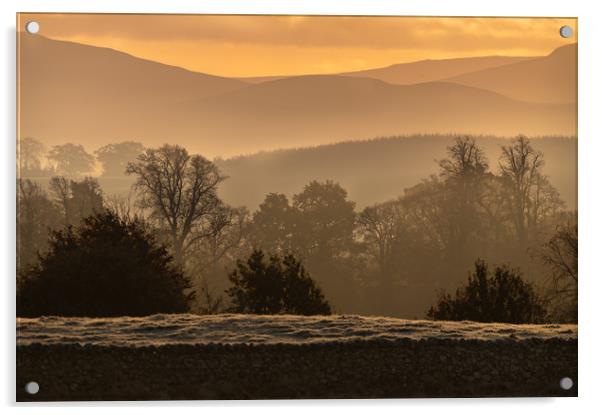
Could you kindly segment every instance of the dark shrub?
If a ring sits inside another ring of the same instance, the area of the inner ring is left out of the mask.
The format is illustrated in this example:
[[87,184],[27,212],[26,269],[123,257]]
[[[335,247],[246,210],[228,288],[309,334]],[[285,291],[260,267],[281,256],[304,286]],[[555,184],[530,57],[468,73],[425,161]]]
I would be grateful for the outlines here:
[[430,308],[427,314],[430,318],[437,320],[468,320],[484,322],[524,323],[542,323],[546,314],[542,301],[535,292],[532,285],[522,279],[519,271],[510,269],[506,266],[496,267],[492,277],[484,261],[477,260],[475,264],[475,272],[468,279],[468,284],[457,289],[454,299],[446,292],[441,292],[436,305]]
[[185,294],[189,285],[183,274],[173,265],[171,257],[164,246],[157,243],[151,235],[147,233],[139,222],[125,222],[112,213],[104,213],[86,218],[78,228],[70,227],[52,234],[48,252],[40,257],[39,264],[27,270],[18,287],[17,302],[17,315],[22,316],[56,315],[65,316],[88,316],[92,317],[128,315],[139,316],[157,313],[173,313],[186,312],[191,294]]
[[271,256],[266,262],[262,250],[254,250],[246,262],[238,261],[237,268],[228,275],[233,286],[226,291],[230,297],[232,304],[231,311],[239,313],[268,314],[278,314],[282,313],[307,315],[322,314],[330,314],[331,310],[320,289],[310,277],[301,264],[291,255],[287,255],[282,258],[277,255]]

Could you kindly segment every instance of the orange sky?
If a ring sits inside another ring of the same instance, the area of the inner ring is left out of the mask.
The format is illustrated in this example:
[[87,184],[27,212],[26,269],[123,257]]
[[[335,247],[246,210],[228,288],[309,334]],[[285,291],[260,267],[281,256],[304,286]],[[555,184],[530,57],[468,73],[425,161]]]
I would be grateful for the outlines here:
[[576,31],[576,19],[480,18],[362,17],[284,16],[148,15],[72,14],[20,14],[17,27],[22,30],[26,22],[34,20],[40,24],[40,34],[55,39],[67,40],[93,45],[113,48],[136,56],[201,72],[225,76],[289,75],[315,73],[332,73],[359,70],[418,60],[490,55],[507,55],[524,56],[545,55],[558,46],[576,41],[576,33],[570,40],[559,37],[559,27],[565,24],[571,25]]

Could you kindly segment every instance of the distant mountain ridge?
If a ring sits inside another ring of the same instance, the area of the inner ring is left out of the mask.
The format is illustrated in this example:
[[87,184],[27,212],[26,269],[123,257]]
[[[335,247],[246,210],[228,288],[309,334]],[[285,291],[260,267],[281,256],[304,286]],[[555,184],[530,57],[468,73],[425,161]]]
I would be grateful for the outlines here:
[[[529,135],[560,134],[573,135],[576,129],[575,103],[543,103],[519,101],[490,90],[456,82],[430,82],[407,85],[396,85],[377,79],[354,76],[330,75],[290,77],[256,84],[195,72],[142,59],[110,49],[48,39],[35,35],[22,34],[19,38],[19,137],[33,136],[49,145],[73,141],[92,149],[111,142],[136,139],[150,147],[169,142],[184,145],[190,150],[208,156],[250,153],[262,150],[318,145],[357,138],[403,134],[455,132],[512,136],[521,133]],[[485,71],[537,62],[536,67],[546,69],[544,64],[561,59],[571,59],[572,54],[561,54],[552,60],[545,58],[521,59]],[[474,62],[492,62],[490,58],[470,58]],[[462,81],[470,84],[472,78]]]
[[[369,78],[381,80],[391,84],[404,85],[440,81],[446,81],[493,91],[517,100],[532,102],[564,104],[576,102],[576,90],[577,44],[573,43],[557,48],[547,55],[527,57],[505,56],[492,56],[428,60],[391,65],[386,67],[339,73],[337,75]],[[253,83],[267,82],[285,78],[285,76],[267,76],[261,77],[237,78],[246,82]]]
[[[430,59],[390,65],[383,67],[355,71],[336,73],[336,75],[370,78],[381,80],[391,84],[408,85],[419,83],[438,81],[465,73],[535,58],[533,57],[489,56],[477,57],[442,59]],[[251,83],[258,83],[293,77],[295,76],[260,76],[258,77],[241,77],[236,79]]]
[[123,139],[135,139],[144,140],[146,135],[153,135],[169,138],[171,129],[164,127],[160,121],[165,117],[167,106],[186,100],[215,95],[239,88],[246,84],[237,80],[198,73],[181,68],[138,58],[119,51],[69,42],[52,40],[41,36],[23,34],[19,37],[18,52],[19,72],[18,91],[20,122],[19,128],[21,136],[33,136],[49,144],[70,141],[96,146]]
[[[195,118],[199,129],[205,137],[213,136],[237,149],[240,154],[264,149],[316,145],[364,137],[404,134],[460,132],[474,134],[518,135],[573,134],[576,128],[575,113],[570,105],[533,104],[513,100],[494,92],[447,82],[434,82],[411,85],[392,85],[379,80],[332,75],[314,75],[281,79],[247,86],[218,96],[186,103],[176,111],[182,118],[181,122]],[[206,145],[212,145],[208,139]]]
[[451,59],[423,60],[415,62],[391,65],[387,67],[351,72],[341,73],[341,75],[373,78],[382,80],[389,83],[395,84],[406,85],[429,82],[442,81],[449,78],[467,73],[476,71],[523,61],[533,59],[533,57],[489,56],[482,57],[457,58]]
[[530,102],[553,103],[575,103],[577,98],[577,44],[569,44],[556,49],[547,56],[485,69],[448,78],[447,81],[489,90],[502,94],[515,99]]

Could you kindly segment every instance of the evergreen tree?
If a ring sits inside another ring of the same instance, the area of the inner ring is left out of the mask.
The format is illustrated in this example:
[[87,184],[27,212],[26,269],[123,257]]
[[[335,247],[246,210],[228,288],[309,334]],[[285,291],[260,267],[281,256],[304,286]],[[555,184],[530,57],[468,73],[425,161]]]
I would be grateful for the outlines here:
[[475,265],[475,272],[469,276],[467,285],[459,288],[454,298],[445,292],[441,293],[436,305],[430,308],[427,314],[430,318],[437,320],[468,320],[484,322],[523,323],[541,323],[545,317],[545,309],[541,300],[530,283],[523,280],[519,271],[510,269],[506,266],[496,267],[492,277],[486,264],[483,260],[476,260]]
[[53,232],[47,253],[40,257],[40,263],[30,268],[20,282],[17,295],[17,315],[22,316],[35,316],[48,315],[97,317],[130,315],[139,316],[161,313],[179,313],[188,311],[188,303],[192,296],[187,279],[173,264],[172,259],[163,245],[158,244],[139,222],[123,222],[114,213],[109,212],[87,217],[77,229],[71,226],[62,231]]
[[227,291],[232,303],[231,311],[239,313],[268,314],[299,314],[303,315],[330,314],[331,310],[320,289],[307,273],[301,263],[291,255],[286,255],[282,258],[277,255],[272,255],[266,262],[264,253],[260,250],[254,250],[246,262],[238,261],[237,268],[228,275],[232,286]]

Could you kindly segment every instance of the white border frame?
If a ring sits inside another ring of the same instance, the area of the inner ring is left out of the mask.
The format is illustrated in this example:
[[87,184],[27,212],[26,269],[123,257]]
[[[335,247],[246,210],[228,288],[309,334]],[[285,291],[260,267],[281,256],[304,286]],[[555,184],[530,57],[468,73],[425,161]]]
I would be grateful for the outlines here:
[[[599,212],[602,205],[600,174],[602,151],[602,132],[598,124],[600,116],[599,101],[602,97],[600,85],[602,27],[598,3],[592,0],[549,0],[540,2],[517,0],[490,2],[462,0],[445,1],[423,0],[306,0],[302,2],[293,0],[220,0],[206,1],[172,0],[137,2],[133,0],[105,0],[94,2],[67,0],[26,0],[16,1],[6,0],[0,3],[3,34],[1,71],[4,95],[0,101],[2,118],[5,133],[1,145],[3,203],[0,207],[2,224],[0,262],[3,266],[1,295],[2,325],[0,332],[1,366],[0,383],[0,403],[8,409],[7,413],[19,412],[53,414],[79,414],[84,406],[86,413],[106,414],[106,407],[128,407],[128,413],[164,414],[169,406],[183,413],[210,411],[233,413],[244,411],[249,414],[304,414],[308,411],[345,411],[351,414],[362,414],[371,407],[381,412],[418,411],[430,413],[462,414],[477,413],[504,414],[521,409],[556,414],[571,411],[595,412],[600,407],[599,376],[602,370],[600,346],[599,298],[602,292],[602,277],[598,260],[602,230]],[[579,398],[470,399],[301,401],[267,401],[96,403],[15,404],[14,368],[15,346],[14,294],[15,256],[15,12],[195,13],[252,14],[305,14],[467,16],[534,16],[579,18],[579,197],[580,247],[579,264],[582,277],[579,299]]]

